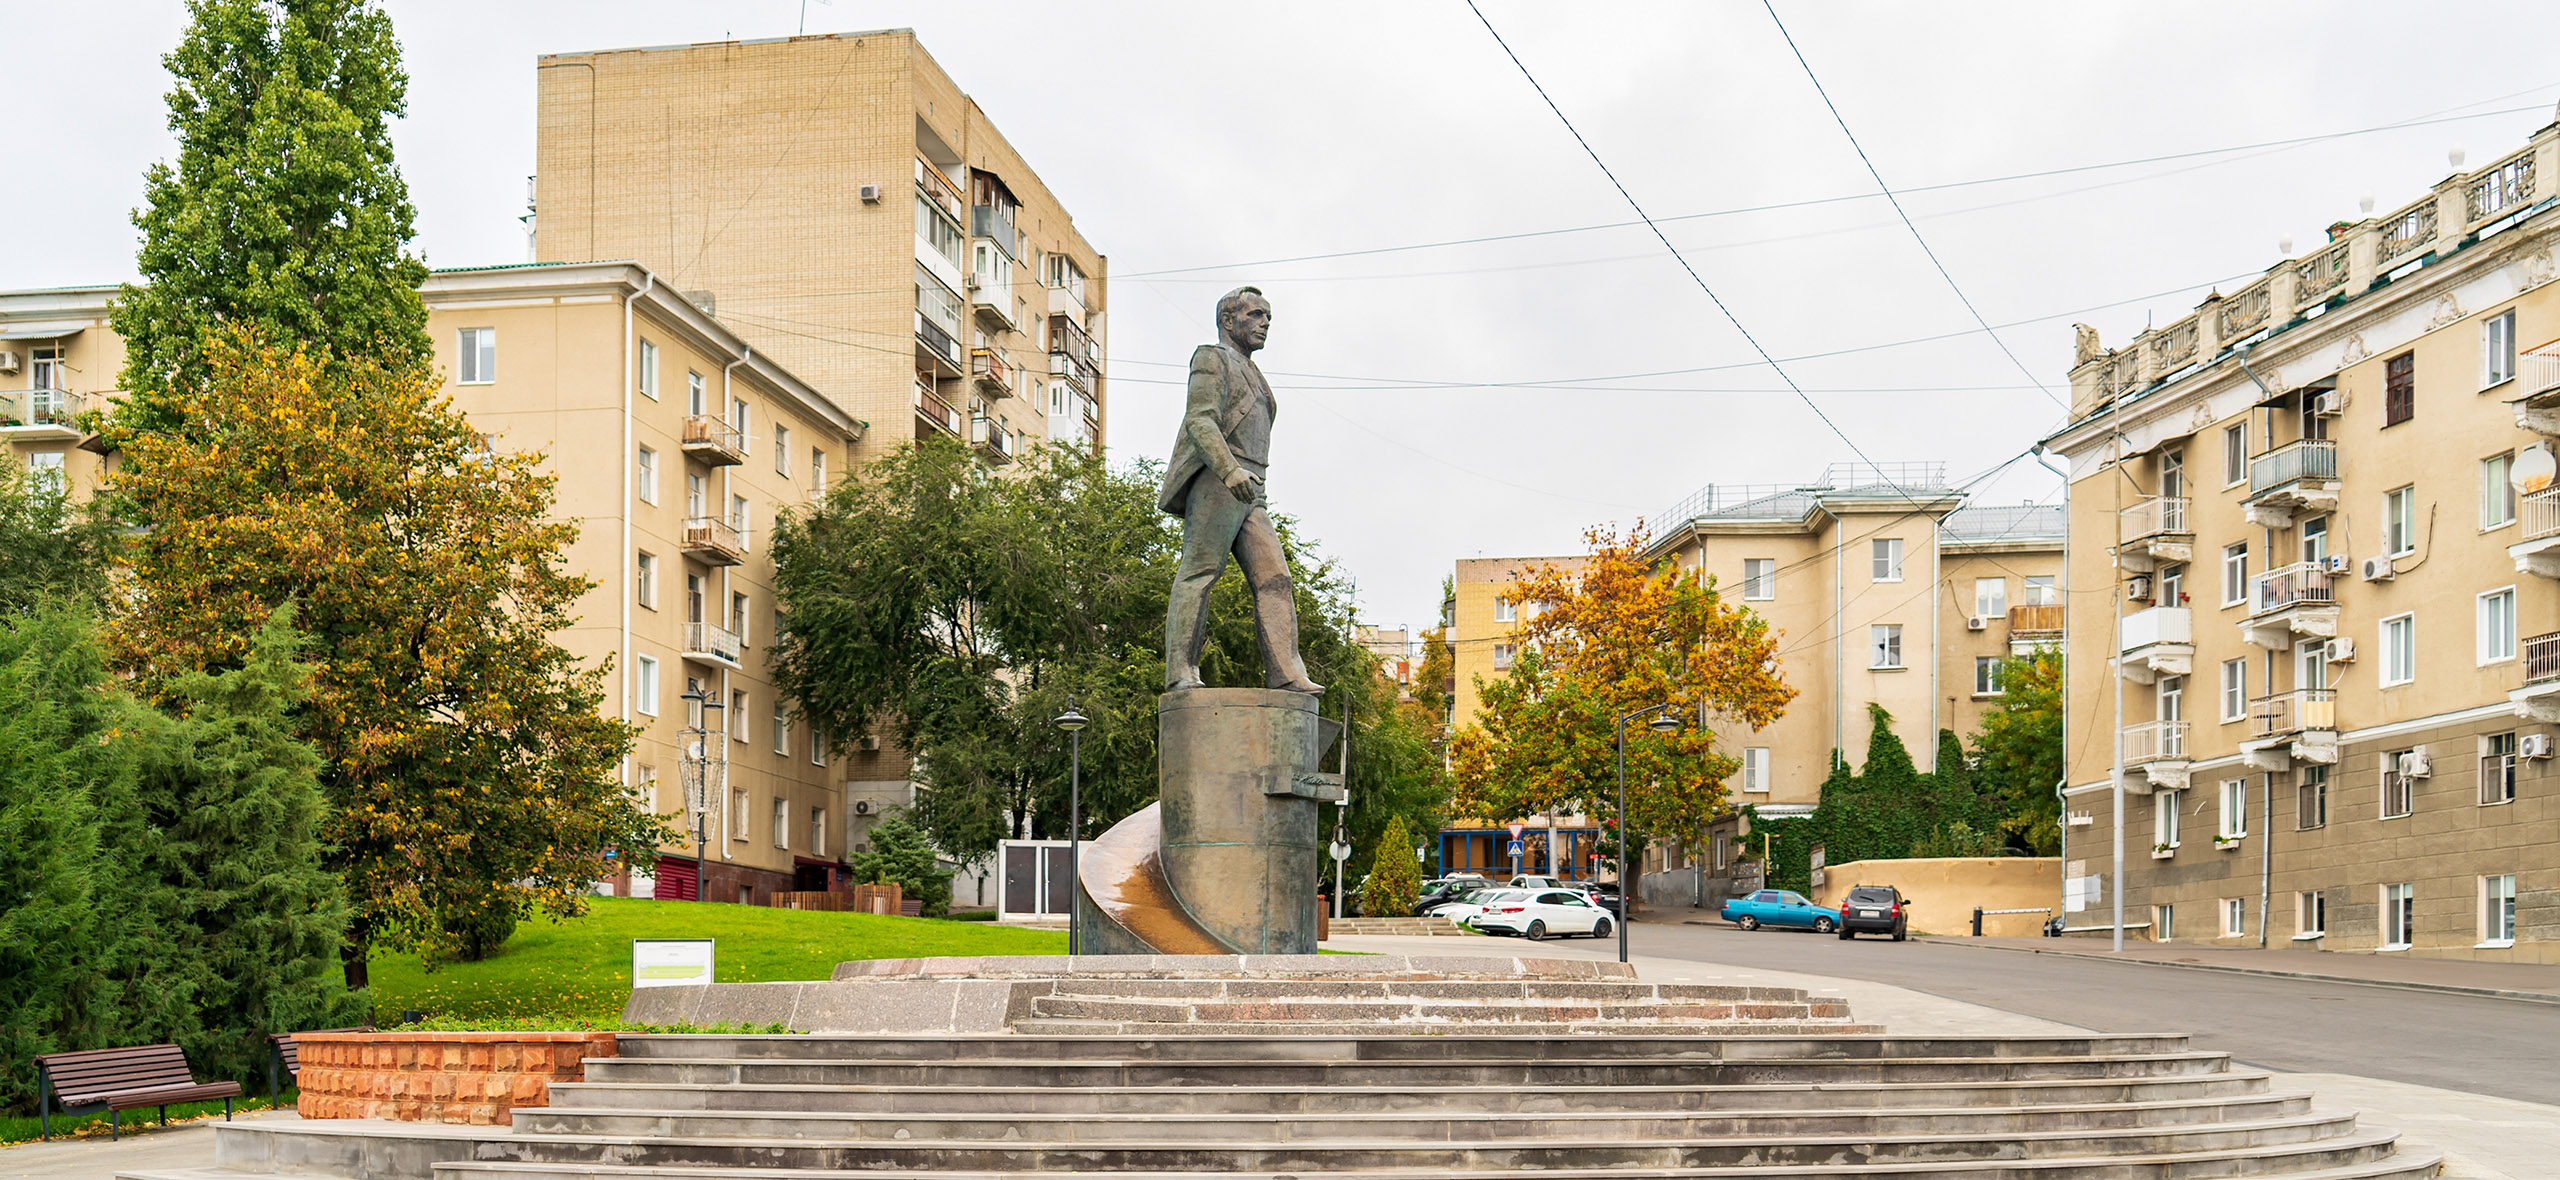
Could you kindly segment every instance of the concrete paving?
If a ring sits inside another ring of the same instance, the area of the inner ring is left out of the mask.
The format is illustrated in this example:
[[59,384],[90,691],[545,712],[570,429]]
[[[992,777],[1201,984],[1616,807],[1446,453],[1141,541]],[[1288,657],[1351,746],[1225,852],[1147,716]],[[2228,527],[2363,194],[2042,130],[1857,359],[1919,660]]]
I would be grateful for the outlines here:
[[[220,1122],[218,1113],[213,1118],[126,1134],[120,1139],[61,1139],[33,1142],[0,1148],[0,1180],[111,1180],[118,1172],[136,1170],[167,1170],[211,1167],[213,1156],[212,1124]],[[237,1115],[237,1120],[297,1120],[292,1112],[261,1112]]]
[[2073,937],[2058,939],[1928,937],[1930,945],[1967,947],[2246,974],[2560,1003],[2560,966],[2418,957],[2395,953],[2315,951],[2284,946],[2265,948],[2182,942],[2159,943],[2129,938],[2123,951],[2113,951],[2107,938]]

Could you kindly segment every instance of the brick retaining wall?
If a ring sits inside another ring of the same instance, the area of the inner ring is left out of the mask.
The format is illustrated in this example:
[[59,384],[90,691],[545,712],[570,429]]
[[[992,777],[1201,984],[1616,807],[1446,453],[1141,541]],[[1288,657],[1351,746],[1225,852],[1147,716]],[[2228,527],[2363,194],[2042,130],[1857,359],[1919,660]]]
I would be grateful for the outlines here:
[[377,1118],[405,1121],[487,1125],[507,1123],[513,1108],[546,1106],[550,1083],[582,1081],[584,1058],[617,1056],[617,1037],[613,1032],[372,1032],[306,1034],[296,1038],[300,1055],[298,1114],[305,1119]]

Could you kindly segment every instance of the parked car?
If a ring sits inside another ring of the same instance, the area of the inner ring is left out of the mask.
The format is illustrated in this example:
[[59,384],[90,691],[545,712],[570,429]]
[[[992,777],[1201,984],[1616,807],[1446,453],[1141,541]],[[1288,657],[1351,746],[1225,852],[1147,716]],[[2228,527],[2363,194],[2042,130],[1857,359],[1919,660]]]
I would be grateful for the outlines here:
[[1471,874],[1462,874],[1437,879],[1425,883],[1419,891],[1413,913],[1417,916],[1427,916],[1433,908],[1457,899],[1468,892],[1490,887],[1491,883],[1483,877]]
[[1443,918],[1464,925],[1487,908],[1515,897],[1526,896],[1526,891],[1503,889],[1488,889],[1473,891],[1438,908],[1432,916]]
[[1623,914],[1623,898],[1617,886],[1613,884],[1593,882],[1580,883],[1580,888],[1596,905],[1615,914]]
[[1423,906],[1421,916],[1456,919],[1473,910],[1493,894],[1505,891],[1489,888],[1478,888],[1447,896]]
[[1754,930],[1764,926],[1811,929],[1820,933],[1830,933],[1839,926],[1839,912],[1818,905],[1801,894],[1785,890],[1761,890],[1745,896],[1730,899],[1723,904],[1722,917],[1744,930]]
[[1910,904],[1895,887],[1859,885],[1850,890],[1840,908],[1839,939],[1850,940],[1858,933],[1890,934],[1894,941],[1907,939],[1907,912]]
[[1542,940],[1552,935],[1568,936],[1580,934],[1597,938],[1614,932],[1613,918],[1578,891],[1565,889],[1509,891],[1500,893],[1463,922],[1472,928],[1483,932],[1517,934],[1532,940]]
[[1540,875],[1518,875],[1505,882],[1506,887],[1530,889],[1550,889],[1571,886],[1571,882],[1564,881],[1554,876]]

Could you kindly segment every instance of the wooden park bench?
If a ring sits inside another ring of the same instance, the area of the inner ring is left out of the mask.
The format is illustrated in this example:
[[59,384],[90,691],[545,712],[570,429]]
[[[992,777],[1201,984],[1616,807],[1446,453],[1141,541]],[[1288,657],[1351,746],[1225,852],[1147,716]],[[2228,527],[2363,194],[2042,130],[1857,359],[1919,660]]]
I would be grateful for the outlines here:
[[270,1034],[268,1038],[271,1050],[267,1066],[267,1079],[269,1083],[269,1098],[280,1097],[279,1076],[284,1082],[298,1085],[299,1059],[296,1037],[311,1032],[343,1033],[376,1031],[373,1025],[309,1031],[303,1033],[288,1033]]
[[227,1121],[232,1117],[232,1100],[243,1093],[237,1082],[197,1083],[182,1050],[173,1043],[137,1047],[38,1055],[41,1129],[49,1140],[51,1107],[58,1102],[68,1114],[88,1114],[104,1108],[111,1116],[111,1140],[120,1135],[120,1112],[129,1109],[158,1107],[164,1125],[169,1104],[222,1098]]

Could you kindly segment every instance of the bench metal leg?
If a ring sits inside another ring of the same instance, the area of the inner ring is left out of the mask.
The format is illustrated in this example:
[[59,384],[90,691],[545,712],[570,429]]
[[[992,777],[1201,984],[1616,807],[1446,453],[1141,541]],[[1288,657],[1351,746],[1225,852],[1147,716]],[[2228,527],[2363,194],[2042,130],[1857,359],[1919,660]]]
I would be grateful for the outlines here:
[[50,1133],[50,1088],[40,1077],[40,1121],[42,1129],[42,1138],[49,1141]]
[[165,1126],[167,1122],[167,1105],[163,1104],[158,1107],[160,1125]]
[[224,1098],[225,1106],[225,1122],[232,1121],[233,1113],[233,1099],[229,1097]]
[[111,1142],[116,1141],[120,1136],[120,1111],[111,1108],[110,1112],[111,1120]]

